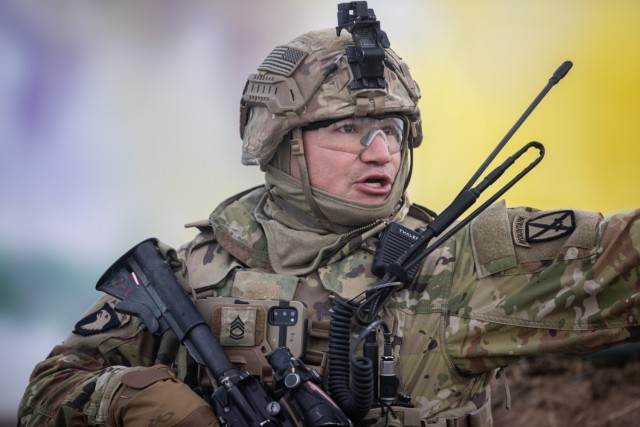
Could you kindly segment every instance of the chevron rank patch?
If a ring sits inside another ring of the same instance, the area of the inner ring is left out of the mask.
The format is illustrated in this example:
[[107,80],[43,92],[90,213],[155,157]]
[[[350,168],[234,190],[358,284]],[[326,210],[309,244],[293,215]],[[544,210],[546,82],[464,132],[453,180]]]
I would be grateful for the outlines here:
[[115,311],[113,302],[107,302],[98,310],[89,314],[77,322],[73,331],[75,334],[86,336],[93,335],[104,332],[115,327],[126,324],[130,319],[129,315],[119,313]]
[[283,46],[277,46],[265,59],[257,69],[261,71],[268,71],[285,76],[289,76],[306,56],[305,52],[291,47]]
[[576,228],[575,216],[573,210],[562,210],[547,213],[533,218],[529,218],[519,215],[514,218],[513,225],[513,235],[516,244],[523,247],[529,247],[531,243],[539,243],[554,240],[571,234]]

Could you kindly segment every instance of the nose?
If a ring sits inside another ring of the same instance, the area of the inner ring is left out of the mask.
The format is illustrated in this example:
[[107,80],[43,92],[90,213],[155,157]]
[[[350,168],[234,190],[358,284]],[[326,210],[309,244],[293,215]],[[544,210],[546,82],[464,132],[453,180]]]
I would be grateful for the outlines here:
[[360,156],[361,160],[366,163],[370,162],[380,164],[385,164],[391,161],[391,156],[389,150],[388,143],[383,132],[380,131],[375,134],[368,145],[364,146]]

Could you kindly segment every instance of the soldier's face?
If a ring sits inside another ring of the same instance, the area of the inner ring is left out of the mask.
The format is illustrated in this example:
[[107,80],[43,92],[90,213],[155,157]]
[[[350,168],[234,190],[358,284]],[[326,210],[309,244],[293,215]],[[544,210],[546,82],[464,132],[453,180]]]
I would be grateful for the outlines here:
[[[390,193],[401,162],[401,154],[398,150],[394,153],[390,152],[389,143],[383,134],[379,133],[373,137],[368,146],[362,145],[357,135],[340,136],[344,138],[353,137],[352,145],[362,147],[357,150],[343,151],[331,148],[331,144],[323,144],[324,135],[318,130],[303,131],[303,142],[306,162],[311,186],[337,196],[364,203],[374,204],[383,203]],[[291,175],[299,179],[300,174],[295,156],[291,155]]]

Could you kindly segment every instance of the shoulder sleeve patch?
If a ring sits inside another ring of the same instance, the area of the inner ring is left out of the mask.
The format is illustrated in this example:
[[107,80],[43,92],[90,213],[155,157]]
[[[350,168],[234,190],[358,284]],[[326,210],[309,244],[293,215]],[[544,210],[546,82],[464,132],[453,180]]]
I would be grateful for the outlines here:
[[548,262],[560,257],[564,259],[573,259],[588,256],[596,249],[596,237],[598,226],[603,217],[598,213],[578,210],[541,211],[533,209],[518,208],[509,210],[512,225],[513,239],[515,243],[517,256],[519,264],[527,264],[530,272],[538,270],[544,267],[544,262]]
[[576,229],[576,223],[574,211],[570,210],[562,210],[560,211],[547,212],[532,218],[528,218],[522,215],[515,215],[513,222],[513,235],[515,243],[519,246],[526,247],[530,247],[530,243],[536,243],[545,242],[561,238],[570,234]]
[[125,324],[130,320],[130,316],[116,312],[114,308],[115,304],[114,302],[106,302],[103,306],[96,311],[90,313],[77,322],[73,331],[76,334],[84,336],[95,335]]
[[470,223],[470,234],[475,265],[479,278],[502,272],[506,274],[522,274],[540,271],[548,266],[550,262],[561,259],[565,260],[587,257],[597,250],[597,232],[602,216],[594,212],[575,210],[542,211],[529,208],[521,208],[507,209],[503,201],[491,206]]

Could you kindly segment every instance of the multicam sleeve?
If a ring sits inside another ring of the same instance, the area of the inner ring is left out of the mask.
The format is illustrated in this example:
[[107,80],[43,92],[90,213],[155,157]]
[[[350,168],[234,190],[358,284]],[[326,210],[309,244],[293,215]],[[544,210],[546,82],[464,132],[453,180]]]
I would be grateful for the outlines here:
[[156,362],[158,345],[155,338],[142,330],[138,319],[117,313],[113,309],[114,301],[111,297],[103,296],[75,326],[74,330],[62,344],[55,347],[46,359],[38,364],[33,371],[19,408],[19,426],[96,426],[109,425],[108,412],[111,396],[120,383],[120,377],[125,373],[143,366],[150,366]]
[[640,294],[640,210],[616,214],[606,218],[594,213],[579,211],[560,211],[542,212],[531,209],[510,210],[498,205],[457,236],[456,266],[448,298],[447,323],[447,349],[453,363],[462,373],[476,374],[507,365],[518,358],[549,354],[585,354],[628,341],[637,341],[640,336]]

